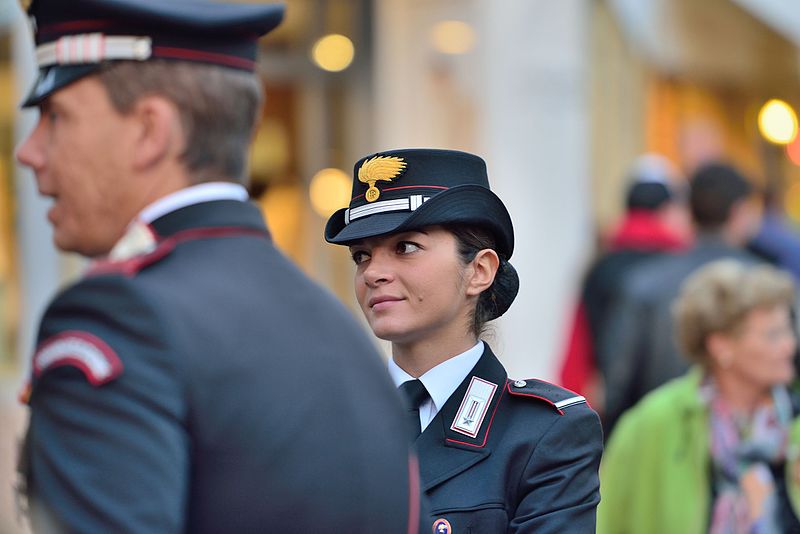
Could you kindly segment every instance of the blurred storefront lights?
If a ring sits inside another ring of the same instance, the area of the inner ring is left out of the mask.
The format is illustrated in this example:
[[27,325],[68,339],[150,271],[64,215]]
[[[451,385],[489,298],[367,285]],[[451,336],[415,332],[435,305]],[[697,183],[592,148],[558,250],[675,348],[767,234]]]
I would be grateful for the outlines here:
[[468,53],[474,47],[476,39],[474,30],[470,25],[462,21],[454,20],[446,20],[438,23],[432,28],[430,36],[433,45],[436,50],[445,54],[456,55]]
[[793,220],[800,223],[800,182],[796,182],[787,189],[784,198],[784,207],[787,214]]
[[315,64],[322,69],[331,72],[338,72],[347,68],[353,62],[355,51],[354,46],[351,40],[346,36],[339,34],[329,34],[316,41],[312,48],[311,56]]
[[796,165],[800,166],[800,136],[795,136],[794,140],[786,146],[786,152],[789,159]]
[[325,218],[329,217],[337,210],[348,205],[351,189],[351,180],[347,173],[337,168],[325,168],[316,173],[311,181],[309,191],[311,203],[313,208],[321,217]]
[[790,143],[796,138],[798,129],[798,122],[796,114],[790,105],[781,100],[775,99],[770,99],[760,110],[758,116],[758,123],[759,129],[763,137],[772,143],[784,145]]

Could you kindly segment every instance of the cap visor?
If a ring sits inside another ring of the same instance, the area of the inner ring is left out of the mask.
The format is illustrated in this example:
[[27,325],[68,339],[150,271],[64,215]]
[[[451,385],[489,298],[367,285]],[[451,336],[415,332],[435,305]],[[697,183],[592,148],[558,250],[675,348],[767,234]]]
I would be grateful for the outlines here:
[[479,186],[470,185],[452,188],[436,195],[412,212],[403,211],[380,213],[353,220],[344,226],[344,208],[333,215],[326,226],[325,237],[328,242],[345,245],[360,239],[435,225],[455,223],[474,224],[491,228],[498,241],[498,249],[509,257],[513,251],[514,242],[512,222],[506,208],[497,196],[489,190]]
[[89,75],[100,68],[101,64],[93,64],[89,65],[54,66],[41,68],[37,79],[27,97],[21,105],[22,109],[38,105],[54,92],[85,76]]

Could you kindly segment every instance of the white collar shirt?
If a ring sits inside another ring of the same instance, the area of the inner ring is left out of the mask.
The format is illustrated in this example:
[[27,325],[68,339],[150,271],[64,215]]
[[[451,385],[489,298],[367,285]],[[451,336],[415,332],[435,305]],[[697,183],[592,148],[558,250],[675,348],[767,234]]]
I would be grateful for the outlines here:
[[[429,399],[425,400],[420,407],[420,419],[421,431],[426,428],[441,409],[445,403],[467,376],[477,363],[484,351],[484,343],[480,339],[475,346],[466,351],[443,362],[429,370],[419,378],[425,387],[429,395]],[[398,388],[402,383],[415,379],[398,366],[393,359],[389,359],[388,366],[388,371],[394,383]]]

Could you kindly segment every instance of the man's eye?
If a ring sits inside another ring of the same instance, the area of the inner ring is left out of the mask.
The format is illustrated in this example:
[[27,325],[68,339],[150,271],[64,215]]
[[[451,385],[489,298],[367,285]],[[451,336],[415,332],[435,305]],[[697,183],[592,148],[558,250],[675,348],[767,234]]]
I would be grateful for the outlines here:
[[408,254],[416,251],[420,249],[418,245],[414,243],[405,241],[402,241],[397,244],[397,252],[400,254]]

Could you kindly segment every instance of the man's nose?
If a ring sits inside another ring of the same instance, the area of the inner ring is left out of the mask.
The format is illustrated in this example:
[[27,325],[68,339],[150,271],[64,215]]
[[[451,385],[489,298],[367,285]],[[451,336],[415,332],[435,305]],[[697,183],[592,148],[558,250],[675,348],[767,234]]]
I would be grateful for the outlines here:
[[16,149],[15,155],[18,162],[23,165],[32,168],[34,171],[42,167],[44,163],[44,153],[41,147],[40,139],[42,132],[41,122],[35,128]]

